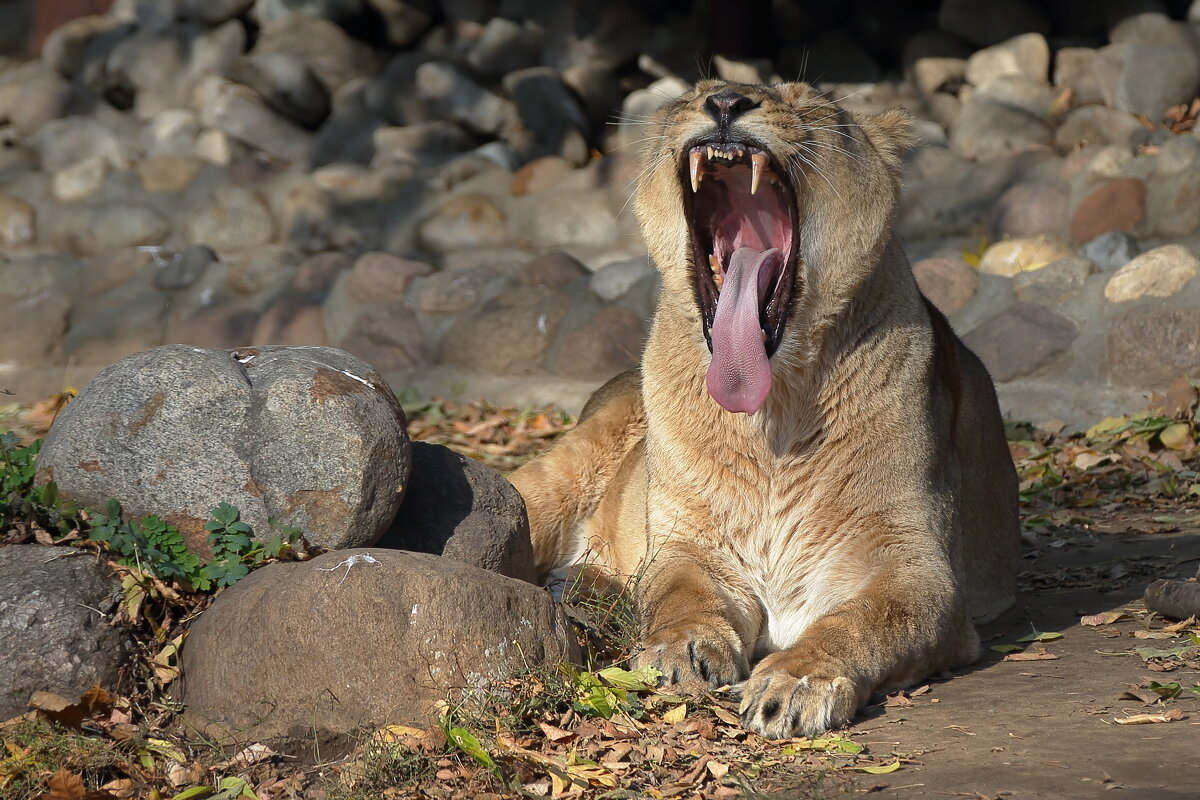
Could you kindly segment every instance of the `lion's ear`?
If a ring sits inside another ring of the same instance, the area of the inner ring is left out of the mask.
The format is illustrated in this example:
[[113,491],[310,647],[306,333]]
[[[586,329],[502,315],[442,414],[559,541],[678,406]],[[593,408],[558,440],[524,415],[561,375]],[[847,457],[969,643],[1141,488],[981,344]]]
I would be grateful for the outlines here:
[[892,108],[871,117],[862,127],[877,150],[891,166],[898,166],[906,153],[916,146],[919,140],[914,128],[911,116],[907,110],[900,108]]

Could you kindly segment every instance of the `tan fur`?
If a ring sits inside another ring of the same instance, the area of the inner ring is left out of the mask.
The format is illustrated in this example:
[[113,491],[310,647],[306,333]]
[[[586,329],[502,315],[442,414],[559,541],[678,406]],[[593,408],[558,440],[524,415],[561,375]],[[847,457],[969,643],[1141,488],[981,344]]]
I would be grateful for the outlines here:
[[793,304],[780,346],[771,359],[772,387],[764,406],[752,415],[727,413],[705,391],[709,357],[692,284],[692,258],[679,172],[685,142],[714,128],[703,101],[727,84],[707,81],[657,114],[635,206],[663,285],[640,373],[617,378],[593,397],[584,420],[547,455],[513,474],[527,505],[541,574],[573,563],[589,562],[623,581],[644,571],[635,589],[643,627],[641,662],[659,667],[671,681],[734,683],[745,679],[741,718],[747,727],[773,738],[809,734],[847,723],[872,692],[972,662],[980,646],[971,621],[994,617],[1013,602],[1019,536],[1015,478],[991,381],[983,368],[921,295],[892,229],[902,154],[912,141],[904,111],[855,118],[802,84],[732,87],[759,104],[736,121],[733,129],[766,144],[796,190],[800,258]]

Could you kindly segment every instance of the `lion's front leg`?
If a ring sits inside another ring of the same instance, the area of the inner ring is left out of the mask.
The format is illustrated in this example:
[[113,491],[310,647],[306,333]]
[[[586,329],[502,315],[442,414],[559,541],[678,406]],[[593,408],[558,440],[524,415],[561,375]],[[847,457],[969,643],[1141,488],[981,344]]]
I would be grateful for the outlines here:
[[761,625],[761,612],[757,602],[732,574],[728,574],[709,554],[690,546],[677,545],[655,556],[639,586],[638,601],[643,631],[642,650],[638,657],[638,665],[654,667],[662,671],[666,683],[702,683],[714,687],[739,682],[749,675],[747,645]]
[[874,691],[884,686],[903,686],[940,671],[973,662],[978,654],[978,638],[949,577],[939,580],[913,576],[914,567],[878,575],[862,594],[846,602],[812,624],[791,647],[768,656],[758,663],[745,687],[740,711],[743,727],[774,739],[813,735],[848,724]]

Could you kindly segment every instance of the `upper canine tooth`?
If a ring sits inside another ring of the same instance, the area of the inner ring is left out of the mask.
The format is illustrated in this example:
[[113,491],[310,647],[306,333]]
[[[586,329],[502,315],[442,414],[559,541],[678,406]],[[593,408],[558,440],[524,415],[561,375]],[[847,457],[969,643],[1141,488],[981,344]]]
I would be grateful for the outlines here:
[[751,177],[751,188],[750,190],[752,195],[757,192],[762,174],[767,167],[769,160],[765,154],[759,153],[753,153],[751,157],[752,176]]
[[697,192],[702,179],[702,170],[703,154],[698,150],[692,150],[689,155],[689,170],[691,187],[694,193]]

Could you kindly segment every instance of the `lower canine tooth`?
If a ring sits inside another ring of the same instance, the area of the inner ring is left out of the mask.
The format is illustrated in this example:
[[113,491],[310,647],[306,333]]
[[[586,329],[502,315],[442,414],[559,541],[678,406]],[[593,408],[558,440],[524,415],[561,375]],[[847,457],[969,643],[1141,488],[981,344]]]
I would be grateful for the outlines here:
[[760,328],[760,333],[762,342],[765,344],[767,340],[767,334],[765,330],[761,329]]

